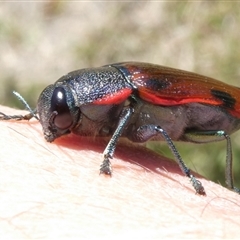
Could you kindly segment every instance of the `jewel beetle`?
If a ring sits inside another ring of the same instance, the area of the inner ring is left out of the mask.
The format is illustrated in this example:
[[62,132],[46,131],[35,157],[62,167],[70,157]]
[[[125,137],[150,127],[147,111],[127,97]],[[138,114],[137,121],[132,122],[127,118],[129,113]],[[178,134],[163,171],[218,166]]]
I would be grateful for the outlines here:
[[[45,139],[50,142],[66,134],[72,133],[83,136],[110,137],[110,140],[103,153],[103,161],[100,167],[100,173],[111,175],[112,171],[110,160],[113,156],[119,137],[125,137],[136,143],[145,142],[150,140],[157,141],[165,140],[172,152],[181,170],[190,180],[196,192],[201,195],[205,195],[205,191],[200,181],[196,179],[184,162],[172,141],[183,141],[197,143],[205,143],[215,141],[226,140],[227,145],[226,164],[226,185],[230,189],[240,193],[239,189],[234,186],[232,172],[232,151],[230,134],[240,129],[240,88],[232,86],[217,80],[194,73],[148,63],[132,62],[124,62],[107,65],[101,67],[76,70],[65,75],[56,82],[46,87],[39,97],[36,110],[30,110],[30,114],[23,116],[9,116],[1,113],[0,120],[18,119],[18,120],[38,118],[42,126]],[[23,101],[23,97],[17,96]]]

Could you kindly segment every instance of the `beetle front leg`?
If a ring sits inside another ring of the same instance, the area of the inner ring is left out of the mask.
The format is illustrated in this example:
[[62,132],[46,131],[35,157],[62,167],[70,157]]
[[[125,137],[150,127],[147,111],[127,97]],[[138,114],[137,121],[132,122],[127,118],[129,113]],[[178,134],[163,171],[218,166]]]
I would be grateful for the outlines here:
[[121,114],[119,122],[117,127],[113,135],[103,153],[104,157],[104,159],[100,167],[100,174],[104,173],[105,174],[111,175],[112,173],[111,163],[109,159],[111,158],[112,159],[114,152],[115,151],[117,142],[123,131],[130,118],[134,111],[135,110],[131,107],[127,107],[129,108],[124,108]]

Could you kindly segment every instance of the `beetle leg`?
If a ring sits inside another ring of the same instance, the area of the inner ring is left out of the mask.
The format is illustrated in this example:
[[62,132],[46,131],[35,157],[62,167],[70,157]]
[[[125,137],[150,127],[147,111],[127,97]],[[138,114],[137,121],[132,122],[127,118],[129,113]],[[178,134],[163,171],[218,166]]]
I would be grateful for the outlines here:
[[231,140],[230,136],[220,129],[219,131],[206,131],[192,132],[188,132],[184,134],[184,137],[192,142],[200,143],[216,141],[226,139],[227,143],[226,163],[225,174],[225,181],[228,188],[240,194],[240,189],[234,186],[233,176],[232,169],[232,149]]
[[34,110],[33,113],[31,112],[25,115],[7,115],[1,112],[0,113],[0,120],[20,120],[18,121],[23,120],[29,120],[34,117],[36,118],[37,117],[36,114],[36,110]]
[[112,172],[110,158],[112,159],[114,152],[115,151],[117,142],[123,131],[130,118],[134,111],[135,110],[131,107],[127,107],[129,108],[124,108],[121,114],[119,122],[117,127],[113,135],[103,153],[104,157],[104,159],[100,167],[100,174],[104,173],[105,174],[111,175]]
[[164,137],[178,164],[184,175],[186,175],[190,180],[193,186],[196,191],[196,193],[202,195],[206,195],[204,188],[199,180],[197,180],[190,170],[186,165],[182,159],[179,153],[174,144],[169,136],[166,131],[159,126],[153,125],[143,125],[145,126],[141,126],[137,131],[137,134],[139,138],[144,139],[148,139],[154,136],[157,134],[161,133],[163,137]]

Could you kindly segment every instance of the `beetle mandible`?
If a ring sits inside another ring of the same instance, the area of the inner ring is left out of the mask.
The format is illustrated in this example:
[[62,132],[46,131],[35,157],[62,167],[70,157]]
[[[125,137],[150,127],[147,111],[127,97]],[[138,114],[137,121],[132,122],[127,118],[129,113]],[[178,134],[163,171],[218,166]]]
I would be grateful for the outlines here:
[[40,95],[36,109],[25,116],[9,116],[1,113],[1,120],[17,119],[22,120],[34,117],[38,118],[42,126],[45,139],[50,142],[63,135],[71,133],[83,136],[110,137],[111,138],[103,153],[103,161],[100,167],[100,172],[111,175],[112,171],[110,160],[113,156],[119,137],[125,137],[134,142],[138,142],[166,140],[181,170],[190,180],[196,192],[201,195],[205,195],[205,191],[200,181],[196,179],[184,162],[172,141],[184,141],[198,143],[205,143],[215,141],[226,140],[227,144],[226,167],[226,183],[228,188],[240,193],[239,189],[234,186],[232,172],[232,152],[230,134],[240,129],[240,89],[211,78],[185,71],[148,63],[132,62],[125,62],[107,65],[97,68],[89,68],[73,71],[62,77],[54,84],[47,86]]

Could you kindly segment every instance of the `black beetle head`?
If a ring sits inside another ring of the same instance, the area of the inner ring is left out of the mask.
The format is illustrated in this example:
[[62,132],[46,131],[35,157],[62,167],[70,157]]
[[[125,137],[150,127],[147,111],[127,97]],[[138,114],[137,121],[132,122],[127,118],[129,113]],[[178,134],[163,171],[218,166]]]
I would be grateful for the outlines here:
[[79,119],[80,115],[80,111],[78,107],[76,107],[74,99],[70,89],[64,85],[50,85],[44,89],[40,96],[38,100],[37,109],[38,115],[39,113],[40,122],[42,125],[45,139],[49,142],[53,141],[57,138],[63,135],[70,133],[71,129],[75,126]]

